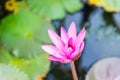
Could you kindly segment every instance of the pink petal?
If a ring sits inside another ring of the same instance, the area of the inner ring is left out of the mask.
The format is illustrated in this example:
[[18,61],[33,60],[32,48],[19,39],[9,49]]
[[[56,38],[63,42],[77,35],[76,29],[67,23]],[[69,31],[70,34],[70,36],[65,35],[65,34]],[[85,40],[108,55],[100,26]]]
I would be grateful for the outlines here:
[[70,25],[69,30],[68,28],[68,33],[69,37],[73,37],[71,38],[75,39],[77,33],[76,30],[76,26],[74,22],[73,21]]
[[54,56],[50,56],[46,58],[53,61],[59,61],[60,62],[62,60]]
[[73,50],[70,46],[69,48],[67,43],[66,45],[65,43],[64,52],[68,58],[69,54],[70,55]]
[[60,58],[64,58],[65,56],[66,55],[54,46],[52,45],[42,45],[41,48],[46,52],[56,57]]
[[72,53],[73,51],[73,49],[69,47],[70,48],[67,48],[65,52],[68,58]]
[[65,59],[61,59],[54,56],[49,56],[47,59],[54,61],[57,61],[63,63],[68,63],[72,60]]
[[67,43],[68,39],[69,39],[68,35],[66,31],[62,26],[61,28],[61,39],[65,42],[63,43]]
[[79,48],[81,43],[82,43],[85,37],[86,31],[84,27],[79,33],[75,41],[76,48],[77,46]]
[[80,46],[80,52],[82,52],[84,48],[84,41],[83,41]]
[[79,52],[81,51],[77,50],[71,54],[70,58],[71,60],[75,60],[75,58],[79,57],[81,53]]
[[51,40],[57,48],[61,49],[62,51],[64,44],[61,39],[54,31],[49,29],[48,32],[49,36]]

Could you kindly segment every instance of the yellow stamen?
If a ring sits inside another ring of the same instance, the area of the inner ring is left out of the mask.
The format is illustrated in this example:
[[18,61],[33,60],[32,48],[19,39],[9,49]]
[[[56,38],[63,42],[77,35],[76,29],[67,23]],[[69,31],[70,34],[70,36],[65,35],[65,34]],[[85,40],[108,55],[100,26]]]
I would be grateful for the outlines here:
[[6,10],[16,12],[14,13],[18,12],[18,2],[17,2],[14,0],[10,0],[5,3],[5,8]]

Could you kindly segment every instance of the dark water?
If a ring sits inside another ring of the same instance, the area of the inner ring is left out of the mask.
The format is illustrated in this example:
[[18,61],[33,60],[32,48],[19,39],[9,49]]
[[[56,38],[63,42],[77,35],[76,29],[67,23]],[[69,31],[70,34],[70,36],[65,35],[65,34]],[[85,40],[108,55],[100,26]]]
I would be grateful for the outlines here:
[[[55,27],[57,32],[59,33],[60,26],[65,26],[65,27],[67,30],[69,26],[72,21],[75,21],[77,28],[77,29],[79,32],[81,28],[84,27],[87,29],[87,34],[85,40],[85,47],[83,52],[82,55],[79,60],[76,61],[76,65],[77,71],[79,78],[79,80],[84,80],[85,75],[89,69],[92,65],[93,64],[97,61],[102,58],[114,56],[120,56],[120,12],[114,13],[109,13],[105,12],[102,8],[99,8],[94,6],[90,7],[86,5],[83,9],[73,14],[68,14],[66,18],[62,20],[56,20],[52,21],[52,22]],[[51,67],[51,69],[46,80],[72,80],[72,76],[70,71],[70,67],[69,64],[63,64],[52,62]]]
[[120,56],[120,32],[119,34],[120,30],[120,13],[107,13],[102,10],[103,9],[98,8],[94,10],[90,15],[89,20],[90,26],[88,30],[89,31],[86,38],[86,44],[84,52],[81,58],[81,64],[82,68],[87,70],[91,65],[92,64],[96,61],[102,58],[114,56]]

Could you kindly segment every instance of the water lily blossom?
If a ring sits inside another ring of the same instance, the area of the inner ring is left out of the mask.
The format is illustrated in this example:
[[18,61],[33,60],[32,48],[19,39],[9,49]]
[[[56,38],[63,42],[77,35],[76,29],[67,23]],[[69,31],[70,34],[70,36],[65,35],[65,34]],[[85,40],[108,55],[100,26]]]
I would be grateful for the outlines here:
[[59,37],[56,33],[57,32],[52,31],[54,30],[49,29],[48,32],[50,39],[53,43],[53,45],[47,45],[49,44],[43,45],[41,46],[43,50],[51,55],[51,56],[48,57],[49,60],[56,61],[63,63],[68,63],[75,60],[80,57],[82,50],[83,52],[84,45],[84,41],[83,41],[85,37],[86,31],[84,27],[78,34],[77,36],[76,26],[74,22],[73,21],[70,25],[69,30],[68,28],[68,33],[62,26],[61,29],[61,33]]

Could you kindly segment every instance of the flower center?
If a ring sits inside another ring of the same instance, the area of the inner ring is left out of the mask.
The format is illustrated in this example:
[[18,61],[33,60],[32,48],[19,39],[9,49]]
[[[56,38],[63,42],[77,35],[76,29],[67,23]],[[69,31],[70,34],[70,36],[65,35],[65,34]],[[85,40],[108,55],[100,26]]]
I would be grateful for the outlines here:
[[75,51],[74,42],[72,38],[71,37],[68,41],[67,48],[66,49],[67,53],[66,53],[68,58],[70,58],[71,54]]
[[68,48],[74,49],[74,45],[73,40],[71,37],[68,42]]

